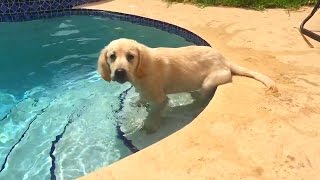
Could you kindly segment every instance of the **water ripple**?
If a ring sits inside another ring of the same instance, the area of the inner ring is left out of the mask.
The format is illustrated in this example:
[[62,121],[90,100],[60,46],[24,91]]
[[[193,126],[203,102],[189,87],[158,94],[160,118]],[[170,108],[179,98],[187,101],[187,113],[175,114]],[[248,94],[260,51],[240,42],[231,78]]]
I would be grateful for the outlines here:
[[33,117],[31,121],[28,125],[27,128],[19,139],[11,148],[7,154],[5,158],[5,160],[2,165],[0,171],[0,173],[4,170],[7,162],[8,158],[13,150],[21,141],[29,129],[32,124],[37,118],[39,116],[43,114],[48,107],[50,107],[51,103],[55,100],[52,100],[48,105],[40,110],[40,112],[39,112]]

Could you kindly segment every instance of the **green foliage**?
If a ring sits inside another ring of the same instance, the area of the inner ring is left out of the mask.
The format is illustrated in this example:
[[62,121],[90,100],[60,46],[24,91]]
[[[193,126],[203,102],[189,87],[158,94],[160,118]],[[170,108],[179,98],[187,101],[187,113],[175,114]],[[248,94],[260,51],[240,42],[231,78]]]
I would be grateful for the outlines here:
[[192,3],[197,4],[203,6],[229,6],[236,7],[251,8],[255,9],[274,8],[290,8],[288,9],[297,8],[307,5],[314,5],[316,2],[316,0],[165,0],[168,2]]

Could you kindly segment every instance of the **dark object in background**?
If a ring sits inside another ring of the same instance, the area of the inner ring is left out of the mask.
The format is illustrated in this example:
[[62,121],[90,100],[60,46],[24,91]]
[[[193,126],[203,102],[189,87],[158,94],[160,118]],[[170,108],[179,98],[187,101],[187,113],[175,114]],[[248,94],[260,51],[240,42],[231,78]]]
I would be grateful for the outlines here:
[[310,20],[312,16],[316,13],[319,8],[320,10],[320,0],[318,0],[318,2],[316,4],[314,8],[309,15],[310,16],[305,17],[307,18],[303,20],[300,26],[300,32],[305,35],[306,35],[311,38],[315,40],[320,42],[320,35],[317,34],[309,30],[304,28],[304,26],[308,20]]

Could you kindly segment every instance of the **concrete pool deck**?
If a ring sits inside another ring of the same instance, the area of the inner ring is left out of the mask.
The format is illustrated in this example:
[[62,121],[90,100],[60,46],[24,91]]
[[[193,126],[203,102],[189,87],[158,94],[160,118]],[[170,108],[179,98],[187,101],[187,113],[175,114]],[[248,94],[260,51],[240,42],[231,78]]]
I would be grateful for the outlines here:
[[[107,10],[127,13],[147,17],[172,23],[190,30],[202,37],[219,50],[226,57],[244,66],[267,74],[277,82],[279,90],[278,94],[269,94],[265,92],[265,87],[257,81],[243,77],[234,77],[233,82],[225,85],[219,86],[213,99],[202,113],[188,125],[177,132],[135,154],[80,178],[84,180],[95,179],[184,179],[300,179],[317,179],[320,174],[320,43],[307,38],[308,44],[300,34],[298,28],[301,22],[310,12],[312,8],[303,8],[297,11],[289,11],[280,9],[260,11],[233,8],[213,7],[200,8],[189,4],[168,4],[159,0],[117,0],[115,1],[103,1],[82,6],[86,8]],[[305,27],[320,33],[320,13],[318,12]]]

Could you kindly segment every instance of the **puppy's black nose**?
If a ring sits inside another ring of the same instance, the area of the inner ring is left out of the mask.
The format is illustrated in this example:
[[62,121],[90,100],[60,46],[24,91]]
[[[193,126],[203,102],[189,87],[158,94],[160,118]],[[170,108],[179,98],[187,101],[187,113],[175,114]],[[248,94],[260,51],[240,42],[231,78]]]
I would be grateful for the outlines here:
[[115,80],[118,82],[123,83],[125,82],[127,78],[127,74],[125,69],[121,68],[120,69],[116,69],[115,72]]

